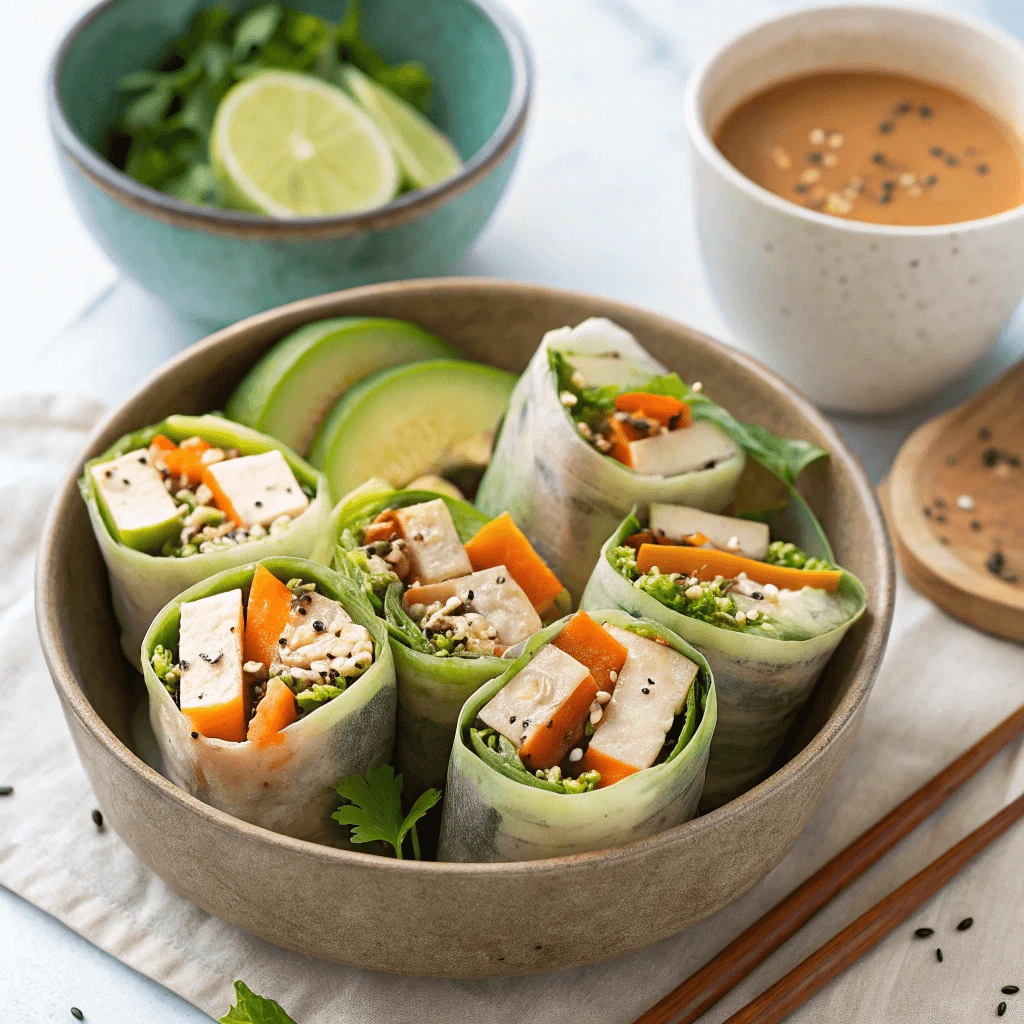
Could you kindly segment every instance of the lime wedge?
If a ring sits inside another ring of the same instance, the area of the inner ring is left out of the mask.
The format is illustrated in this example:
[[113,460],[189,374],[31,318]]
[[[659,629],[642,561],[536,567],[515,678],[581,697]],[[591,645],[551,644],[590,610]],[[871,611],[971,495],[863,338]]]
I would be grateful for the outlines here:
[[302,74],[272,71],[260,73],[234,86],[225,96],[216,111],[211,140],[211,155],[215,166],[226,183],[234,206],[281,218],[343,214],[375,208],[390,202],[399,189],[399,171],[387,141],[369,117],[341,89]]
[[398,161],[406,185],[411,188],[426,188],[455,174],[462,165],[458,152],[451,143],[431,122],[412,106],[349,65],[344,71],[344,83],[356,100],[368,113],[389,143]]

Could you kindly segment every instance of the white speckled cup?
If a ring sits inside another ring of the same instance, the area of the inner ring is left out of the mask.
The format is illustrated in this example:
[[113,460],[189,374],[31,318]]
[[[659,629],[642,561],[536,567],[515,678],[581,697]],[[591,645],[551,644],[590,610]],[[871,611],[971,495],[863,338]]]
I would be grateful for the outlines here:
[[889,413],[925,398],[953,380],[992,345],[1024,293],[1024,206],[991,217],[950,225],[900,228],[847,220],[804,209],[758,186],[730,165],[711,139],[720,122],[737,104],[776,81],[818,70],[880,68],[927,80],[975,98],[1019,131],[1024,121],[1024,46],[1008,35],[976,20],[896,6],[844,6],[809,9],[767,21],[727,44],[689,79],[684,112],[693,154],[698,228],[710,283],[726,318],[775,370],[823,406],[842,412]]

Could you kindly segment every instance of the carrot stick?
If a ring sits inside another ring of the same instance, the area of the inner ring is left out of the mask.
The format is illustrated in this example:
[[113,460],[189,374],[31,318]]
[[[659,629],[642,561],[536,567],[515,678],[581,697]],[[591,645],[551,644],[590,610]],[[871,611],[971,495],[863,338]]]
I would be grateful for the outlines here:
[[560,763],[568,752],[581,738],[587,716],[598,690],[593,677],[588,674],[553,716],[549,725],[543,722],[522,745],[519,750],[519,756],[524,766],[530,771],[551,767]]
[[579,611],[551,642],[555,646],[588,668],[599,690],[613,692],[615,684],[610,674],[620,672],[629,650],[620,643],[583,611]]
[[632,467],[633,461],[629,442],[640,439],[643,435],[638,430],[627,423],[618,420],[613,417],[608,422],[608,428],[612,445],[610,456],[628,467]]
[[580,773],[595,770],[602,776],[596,788],[604,788],[622,780],[632,774],[636,773],[639,769],[606,754],[589,747],[579,764]]
[[751,579],[762,584],[770,583],[781,588],[797,590],[807,586],[832,592],[837,590],[842,575],[840,571],[822,570],[810,571],[775,565],[712,549],[665,545],[642,544],[637,557],[637,566],[642,574],[657,566],[662,573],[676,572],[688,574],[702,580],[711,581],[718,577],[735,578],[742,571]]
[[654,420],[671,429],[676,429],[689,426],[691,421],[690,407],[684,402],[672,396],[638,392],[627,392],[618,396],[615,400],[615,409],[641,416],[646,419]]
[[255,715],[249,724],[247,737],[258,749],[283,742],[282,730],[297,719],[296,701],[292,692],[280,679],[274,678],[268,684],[266,693],[257,707]]
[[465,546],[473,571],[479,571],[504,564],[539,613],[544,611],[563,590],[563,585],[535,551],[529,541],[516,524],[508,512],[504,512],[480,529]]
[[223,512],[231,520],[238,525],[244,521],[236,511],[229,498],[215,478],[209,467],[204,466],[201,476],[201,480],[212,492],[214,506]]
[[244,660],[260,662],[269,669],[279,644],[279,639],[290,617],[292,593],[288,588],[262,565],[257,565],[251,584],[247,606],[244,639]]

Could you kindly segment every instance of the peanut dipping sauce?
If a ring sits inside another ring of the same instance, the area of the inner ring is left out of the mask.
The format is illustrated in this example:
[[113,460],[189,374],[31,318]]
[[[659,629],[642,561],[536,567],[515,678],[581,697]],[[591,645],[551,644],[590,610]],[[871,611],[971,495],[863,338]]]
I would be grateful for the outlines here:
[[1024,203],[1024,176],[1020,139],[1006,124],[979,104],[942,87],[900,75],[870,71],[814,73],[781,82],[751,97],[729,113],[715,134],[716,146],[736,168],[757,184],[806,208],[853,220],[903,226],[951,224],[1001,213]]

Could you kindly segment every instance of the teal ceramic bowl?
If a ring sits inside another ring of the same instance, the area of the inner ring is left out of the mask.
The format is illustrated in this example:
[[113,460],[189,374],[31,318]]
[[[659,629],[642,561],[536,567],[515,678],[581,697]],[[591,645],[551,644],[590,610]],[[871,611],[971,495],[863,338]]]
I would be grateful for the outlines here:
[[[64,176],[81,216],[100,245],[120,267],[182,315],[217,327],[295,299],[367,283],[448,274],[481,230],[503,193],[516,160],[529,105],[532,78],[528,54],[519,28],[485,0],[362,0],[365,35],[391,60],[417,59],[426,65],[435,81],[431,117],[453,142],[465,162],[461,173],[433,187],[404,194],[379,210],[343,216],[278,220],[254,214],[194,206],[141,184],[115,168],[102,154],[104,137],[117,109],[117,82],[129,71],[152,67],[197,11],[213,0],[107,0],[91,10],[69,32],[54,58],[49,79],[49,116]],[[338,0],[290,0],[295,6],[335,20],[345,8]],[[231,7],[249,6],[244,0],[232,0]]]

